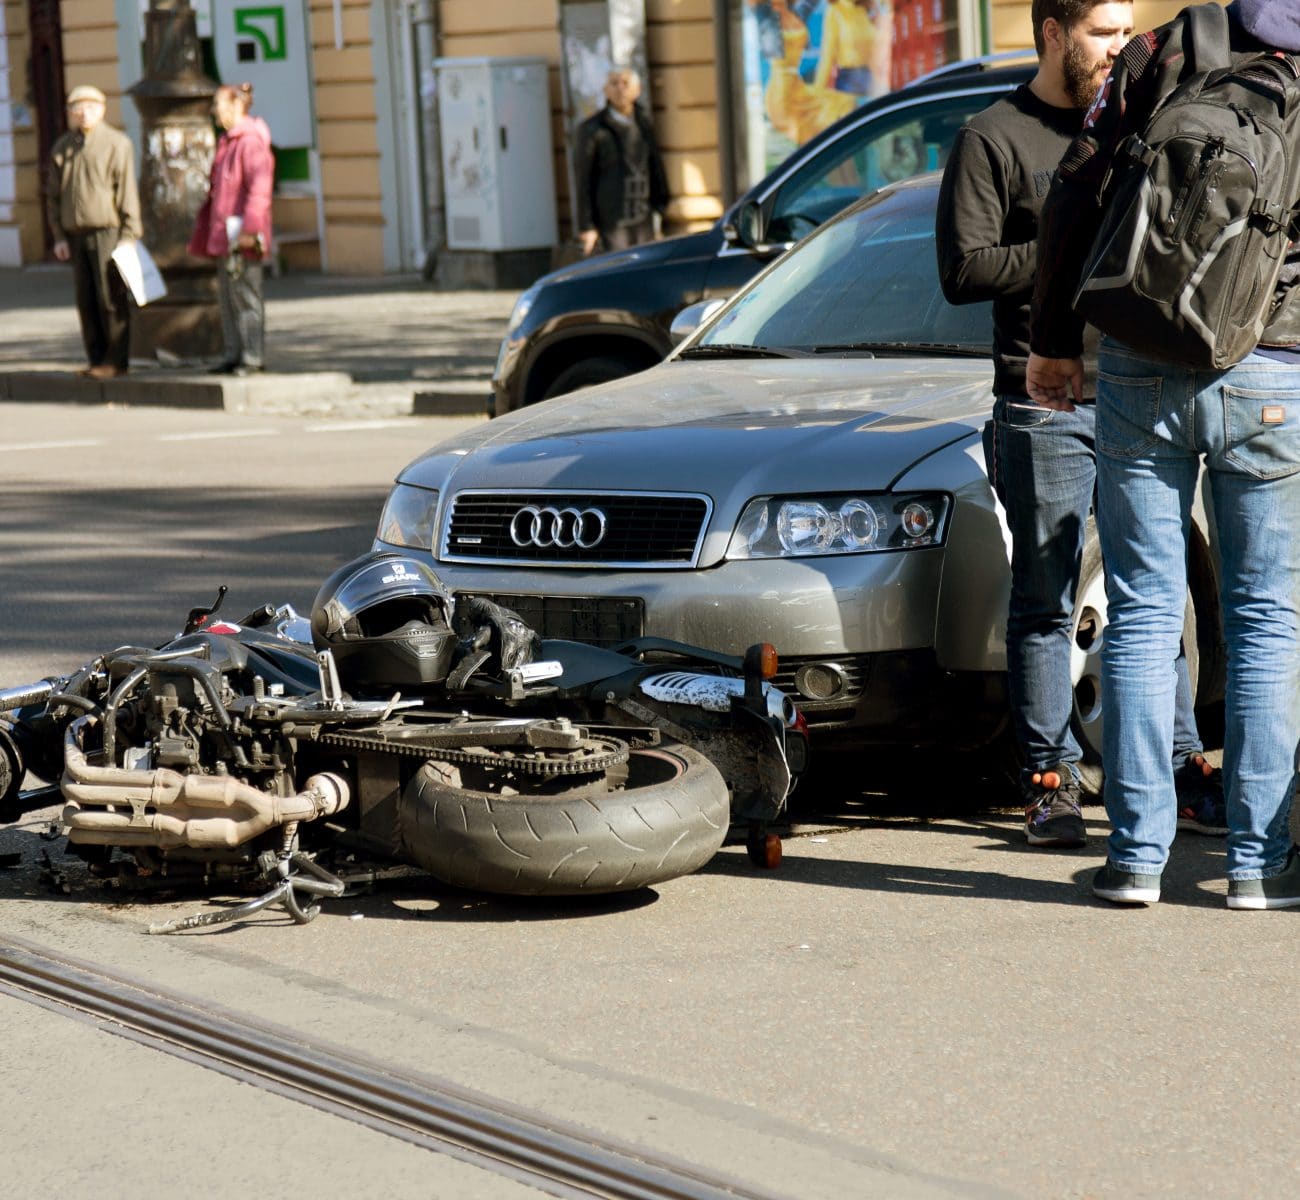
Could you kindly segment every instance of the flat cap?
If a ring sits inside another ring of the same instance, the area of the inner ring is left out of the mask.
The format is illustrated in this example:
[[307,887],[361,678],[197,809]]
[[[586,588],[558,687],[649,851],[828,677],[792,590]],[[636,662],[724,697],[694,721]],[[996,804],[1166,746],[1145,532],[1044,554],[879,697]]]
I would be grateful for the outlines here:
[[69,92],[66,103],[70,106],[82,101],[92,101],[102,104],[107,103],[104,93],[94,86],[88,85],[78,85]]

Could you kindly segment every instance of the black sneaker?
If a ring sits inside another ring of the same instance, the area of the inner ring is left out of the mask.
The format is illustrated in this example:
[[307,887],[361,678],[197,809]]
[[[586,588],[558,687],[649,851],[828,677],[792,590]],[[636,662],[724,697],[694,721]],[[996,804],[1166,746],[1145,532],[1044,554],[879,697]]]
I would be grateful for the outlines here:
[[1255,910],[1300,907],[1300,847],[1292,846],[1283,870],[1277,875],[1265,879],[1235,880],[1229,881],[1227,904],[1230,909]]
[[1023,785],[1027,839],[1030,845],[1058,847],[1078,847],[1086,844],[1086,831],[1081,811],[1081,786],[1069,764],[1061,763],[1054,769],[1035,772],[1030,780]]
[[1189,756],[1174,774],[1178,811],[1177,824],[1179,828],[1211,836],[1227,836],[1228,826],[1221,770],[1211,766],[1201,754],[1196,753]]
[[1098,870],[1093,880],[1092,889],[1095,896],[1117,904],[1150,904],[1159,902],[1161,877],[1157,874],[1141,874],[1113,866],[1109,862]]

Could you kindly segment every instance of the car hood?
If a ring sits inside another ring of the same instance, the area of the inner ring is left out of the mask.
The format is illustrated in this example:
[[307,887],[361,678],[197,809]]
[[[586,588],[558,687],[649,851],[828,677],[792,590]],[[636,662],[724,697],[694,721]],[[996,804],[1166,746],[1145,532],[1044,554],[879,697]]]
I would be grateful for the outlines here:
[[686,491],[708,494],[721,506],[731,494],[745,498],[761,494],[887,487],[915,462],[950,442],[978,435],[991,409],[992,364],[986,359],[840,359],[672,361],[622,380],[544,402],[491,421],[433,448],[400,473],[402,482],[443,490],[475,488],[553,488]]
[[584,259],[551,272],[537,280],[537,285],[548,285],[588,279],[612,272],[624,272],[631,268],[644,267],[678,258],[700,254],[713,255],[719,236],[711,229],[705,231],[644,243],[625,250],[609,252]]

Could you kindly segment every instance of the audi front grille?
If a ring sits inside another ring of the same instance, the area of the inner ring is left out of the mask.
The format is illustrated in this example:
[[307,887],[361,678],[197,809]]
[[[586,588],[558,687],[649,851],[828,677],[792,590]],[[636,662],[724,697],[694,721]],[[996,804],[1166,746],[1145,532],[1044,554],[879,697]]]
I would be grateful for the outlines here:
[[633,568],[679,568],[695,566],[712,506],[707,496],[685,494],[582,492],[465,492],[456,495],[445,518],[439,556],[441,560],[498,564],[542,564],[554,566]]

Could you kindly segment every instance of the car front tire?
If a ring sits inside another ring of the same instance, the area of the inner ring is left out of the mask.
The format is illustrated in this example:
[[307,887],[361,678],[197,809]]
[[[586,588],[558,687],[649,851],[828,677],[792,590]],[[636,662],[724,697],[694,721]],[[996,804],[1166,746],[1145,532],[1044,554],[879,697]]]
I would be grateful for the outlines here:
[[550,383],[543,392],[542,399],[548,399],[587,387],[625,377],[645,368],[626,359],[612,356],[602,356],[580,360],[563,369]]

